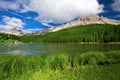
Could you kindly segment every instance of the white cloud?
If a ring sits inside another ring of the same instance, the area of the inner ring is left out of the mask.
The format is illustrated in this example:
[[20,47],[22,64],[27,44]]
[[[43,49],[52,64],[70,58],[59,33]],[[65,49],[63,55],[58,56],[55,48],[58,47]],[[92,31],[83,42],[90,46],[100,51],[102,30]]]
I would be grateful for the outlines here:
[[12,18],[7,16],[3,16],[3,22],[7,25],[12,27],[13,28],[22,29],[25,23],[20,19],[18,19],[14,17],[12,17]]
[[80,18],[87,15],[93,14],[97,14],[103,12],[103,5],[100,5],[97,0],[23,0],[7,1],[4,0],[0,1],[0,8],[10,9],[22,12],[33,11],[37,13],[38,13],[38,17],[34,19],[39,21],[41,22],[48,23],[52,22],[53,23],[64,23],[75,19],[76,18]]
[[5,0],[0,0],[0,8],[5,9],[9,9],[14,10],[19,9],[19,5],[14,2]]
[[8,25],[7,27],[4,25],[0,25],[0,34],[2,32],[3,33],[7,31],[7,29],[8,31],[10,27]]
[[3,20],[2,20],[4,24],[5,25],[1,24],[0,25],[0,32],[5,32],[10,30],[14,28],[22,30],[24,25],[26,24],[21,20],[14,17],[3,16]]
[[73,20],[76,18],[80,18],[87,15],[93,14],[97,14],[102,12],[103,10],[103,5],[100,5],[97,0],[88,0],[90,1],[86,0],[29,0],[30,3],[28,5],[24,5],[24,9],[23,12],[28,11],[33,11],[37,12],[39,16],[38,15],[37,20],[41,21],[45,21],[44,20],[49,22],[58,23],[62,23]]
[[54,27],[54,26],[47,23],[42,23],[42,25],[49,27]]
[[43,29],[41,28],[31,28],[26,30],[30,31],[39,31]]
[[113,10],[118,11],[120,12],[120,0],[114,0],[114,3],[112,5]]
[[28,28],[30,29],[22,30],[24,34],[27,34],[35,32],[40,31],[43,29],[41,28]]
[[20,19],[13,17],[3,16],[2,22],[3,20],[4,25],[2,24],[0,24],[0,33],[4,33],[10,30],[15,28],[19,30],[22,30],[24,34],[30,33],[42,30],[41,28],[36,28],[28,29],[24,29],[24,27],[25,23]]

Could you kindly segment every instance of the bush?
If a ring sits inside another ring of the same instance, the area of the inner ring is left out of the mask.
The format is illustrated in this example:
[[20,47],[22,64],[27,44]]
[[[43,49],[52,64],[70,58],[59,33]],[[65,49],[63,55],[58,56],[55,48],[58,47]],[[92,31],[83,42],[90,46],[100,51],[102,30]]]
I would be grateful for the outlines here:
[[104,61],[105,57],[105,55],[103,53],[99,52],[86,52],[88,53],[84,53],[80,55],[79,62],[80,65],[95,65],[99,64],[99,63]]

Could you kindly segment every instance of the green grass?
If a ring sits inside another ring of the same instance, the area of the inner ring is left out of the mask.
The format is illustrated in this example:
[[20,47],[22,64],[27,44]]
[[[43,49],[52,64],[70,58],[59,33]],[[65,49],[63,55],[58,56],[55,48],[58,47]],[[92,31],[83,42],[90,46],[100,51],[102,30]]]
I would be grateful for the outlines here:
[[79,54],[73,56],[66,54],[58,54],[46,56],[38,55],[25,56],[19,55],[0,55],[0,80],[120,80],[119,75],[120,77],[120,51],[111,51],[107,52],[90,52]]
[[48,70],[46,71],[39,71],[35,72],[32,76],[28,77],[27,80],[119,80],[120,78],[119,79],[120,74],[119,70],[120,66],[120,64],[112,64],[114,65],[100,66],[102,65],[96,66],[81,66],[78,68],[73,68],[60,71],[59,70],[55,71]]
[[35,42],[38,43],[70,43],[74,42],[72,43],[79,42],[96,42],[100,43],[115,42],[120,42],[120,27],[119,25],[115,25],[101,24],[92,24],[92,25],[76,26],[71,28],[65,29],[55,32],[51,32],[44,35],[26,35],[21,37],[21,41],[27,43]]

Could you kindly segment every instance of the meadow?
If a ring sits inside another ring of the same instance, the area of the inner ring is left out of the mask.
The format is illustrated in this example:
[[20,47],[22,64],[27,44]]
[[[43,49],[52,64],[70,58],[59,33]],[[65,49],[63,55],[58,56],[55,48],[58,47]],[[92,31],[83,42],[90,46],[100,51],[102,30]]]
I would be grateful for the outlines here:
[[73,55],[65,54],[65,53],[50,55],[42,55],[38,54],[34,55],[0,55],[0,80],[120,80],[120,51],[118,50],[116,51],[98,52],[88,52],[80,54]]

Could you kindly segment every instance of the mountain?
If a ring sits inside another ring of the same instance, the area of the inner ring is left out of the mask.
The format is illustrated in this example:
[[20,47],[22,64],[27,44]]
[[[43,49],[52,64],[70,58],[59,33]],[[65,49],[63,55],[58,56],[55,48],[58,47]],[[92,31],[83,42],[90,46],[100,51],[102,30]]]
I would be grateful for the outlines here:
[[83,25],[96,24],[105,24],[118,25],[120,24],[120,21],[112,19],[109,19],[102,16],[101,17],[97,15],[91,15],[84,17],[80,19],[67,23],[63,25],[54,27],[49,30],[49,32],[54,32],[64,29],[76,26]]
[[79,42],[77,43],[82,42],[82,43],[85,42],[95,42],[100,43],[115,42],[120,42],[120,26],[118,25],[102,24],[91,24],[89,25],[83,25],[72,27],[68,29],[69,28],[64,29],[54,32],[50,32],[46,34],[42,35],[40,34],[34,35],[30,34],[32,35],[26,35],[22,36],[20,40],[23,42],[28,43],[33,43],[31,42],[40,43],[70,43]]
[[8,31],[5,33],[10,34],[20,36],[24,35],[23,34],[22,30],[19,30],[15,28],[13,29]]
[[43,35],[51,31],[49,28],[46,28],[42,29],[42,30],[35,33],[35,35],[39,35],[39,34]]

